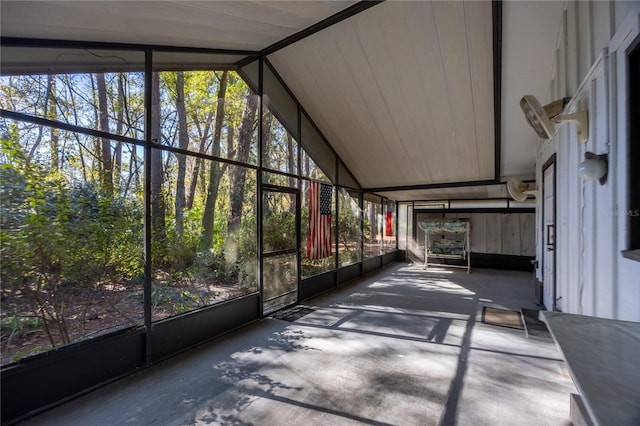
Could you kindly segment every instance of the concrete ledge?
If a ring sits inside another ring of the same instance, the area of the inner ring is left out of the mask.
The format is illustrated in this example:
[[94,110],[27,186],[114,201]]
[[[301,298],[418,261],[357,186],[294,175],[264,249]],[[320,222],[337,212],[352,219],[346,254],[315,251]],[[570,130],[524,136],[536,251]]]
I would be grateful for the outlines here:
[[541,316],[546,323],[558,347],[563,354],[575,385],[579,392],[590,421],[595,425],[638,426],[640,419],[640,368],[638,368],[638,354],[640,354],[640,323],[599,318],[588,316],[542,311]]
[[570,417],[572,426],[594,426],[594,424],[589,417],[586,407],[580,395],[572,393],[570,395]]

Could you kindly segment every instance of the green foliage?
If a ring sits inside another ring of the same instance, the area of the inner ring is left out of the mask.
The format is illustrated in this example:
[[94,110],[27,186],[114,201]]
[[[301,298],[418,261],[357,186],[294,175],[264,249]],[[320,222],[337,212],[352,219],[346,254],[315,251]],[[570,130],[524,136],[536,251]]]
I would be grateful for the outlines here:
[[295,216],[293,212],[285,211],[283,212],[273,213],[263,218],[263,227],[264,233],[263,240],[270,251],[280,250],[294,248],[296,247]]
[[359,218],[352,214],[341,209],[338,216],[338,225],[340,232],[340,241],[345,245],[355,242],[359,242]]
[[[1,273],[4,288],[13,293],[29,296],[33,315],[49,332],[51,327],[60,331],[56,334],[48,333],[53,346],[71,341],[64,313],[67,308],[64,297],[70,286],[78,290],[82,288],[94,288],[104,282],[127,282],[142,274],[142,208],[136,201],[119,198],[108,198],[93,183],[69,184],[66,177],[35,162],[27,161],[17,141],[10,138],[2,140],[2,154],[6,159],[1,170],[0,192],[9,201],[2,203],[2,225],[0,232],[2,243],[1,259],[3,267]],[[4,317],[3,326],[13,324],[10,317]]]
[[21,334],[26,331],[38,328],[41,324],[40,318],[36,317],[23,317],[15,315],[11,315],[3,318],[0,323],[0,330],[5,333],[7,332],[12,335],[17,334]]
[[[144,186],[143,149],[132,144],[110,141],[113,164],[113,196],[100,187],[106,161],[104,141],[89,135],[7,120],[0,123],[0,219],[2,302],[1,324],[4,356],[7,336],[37,336],[42,340],[17,353],[15,359],[92,335],[119,324],[140,324],[144,273]],[[257,172],[233,163],[220,168],[222,174],[213,217],[213,238],[204,251],[200,249],[209,172],[212,162],[187,155],[185,164],[167,151],[162,154],[162,207],[152,212],[162,225],[152,228],[150,254],[153,316],[156,320],[257,290]],[[255,107],[248,102],[250,90],[236,72],[229,72],[222,124],[215,115],[222,71],[190,71],[184,73],[184,102],[190,151],[211,154],[213,130],[221,132],[220,156],[257,165],[257,119],[247,122]],[[90,129],[99,128],[95,74],[71,74],[0,77],[0,99],[4,108],[67,122]],[[105,73],[109,131],[141,140],[144,116],[143,73]],[[263,222],[264,241],[268,251],[296,248],[295,204],[288,197],[274,197],[267,202]],[[297,140],[289,140],[286,130],[273,115],[265,114],[270,121],[265,127],[265,167],[295,173]],[[161,72],[160,77],[160,143],[176,146],[179,127],[176,103],[177,72]],[[359,216],[348,207],[338,213],[340,264],[358,262],[360,239]],[[305,258],[308,209],[302,208],[302,276],[308,276],[335,268],[335,257],[314,261]],[[298,179],[271,173],[263,181],[288,186]],[[328,180],[311,160],[304,162],[304,172],[322,180]],[[292,274],[294,282],[297,263],[290,260],[285,269],[272,272],[274,276]],[[185,172],[184,178],[176,176],[179,165]],[[178,194],[190,200],[181,205]],[[41,344],[44,337],[50,339],[49,346]]]
[[224,282],[236,282],[243,286],[255,285],[257,277],[255,268],[256,258],[256,246],[255,221],[246,220],[237,235],[226,234],[226,229],[222,229],[222,221],[215,226],[214,247],[207,251],[200,251],[195,254],[192,271],[197,276],[210,280],[218,280]]
[[16,362],[23,358],[27,356],[33,355],[51,350],[54,347],[50,346],[36,346],[27,349],[16,352],[12,358],[12,361]]
[[[48,348],[40,343],[46,336],[53,347],[92,335],[122,324],[138,324],[142,313],[142,285],[145,281],[143,260],[144,238],[144,154],[142,149],[131,144],[103,140],[86,134],[61,130],[19,121],[3,120],[0,124],[0,218],[2,301],[1,321],[3,363],[6,359],[7,337],[30,333],[28,340],[34,348],[18,351],[17,358]],[[255,290],[257,281],[256,196],[256,171],[244,169],[240,182],[232,182],[227,173],[223,180],[216,202],[212,245],[205,252],[198,249],[208,182],[208,161],[203,161],[197,173],[194,157],[187,157],[186,175],[179,183],[176,176],[178,164],[174,155],[164,152],[162,160],[162,227],[153,227],[149,251],[152,268],[154,319],[179,313]],[[0,102],[3,108],[73,124],[89,129],[101,128],[95,73],[0,77]],[[219,124],[221,129],[221,156],[247,162],[247,157],[238,158],[241,147],[240,132],[250,90],[236,72],[230,72],[223,122],[217,124],[215,114],[222,71],[184,72],[184,106],[186,111],[190,151],[210,153],[211,147],[208,141]],[[144,120],[143,73],[106,73],[108,131],[140,139]],[[176,112],[176,72],[161,72],[160,77],[160,142],[174,145],[179,125]],[[227,230],[231,193],[242,187],[244,213],[232,235]],[[174,212],[178,192],[190,198],[181,215]],[[113,196],[103,190],[105,172],[113,172]],[[251,162],[255,163],[256,131],[254,120],[251,138]],[[105,170],[106,149],[111,149],[112,171]]]

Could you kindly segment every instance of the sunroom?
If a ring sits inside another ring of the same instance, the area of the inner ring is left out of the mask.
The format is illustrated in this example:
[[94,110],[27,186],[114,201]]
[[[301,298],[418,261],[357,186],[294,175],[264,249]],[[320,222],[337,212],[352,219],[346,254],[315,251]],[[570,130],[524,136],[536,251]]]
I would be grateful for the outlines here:
[[[640,320],[639,261],[640,237],[637,125],[632,124],[639,107],[630,94],[638,85],[639,2],[242,1],[90,2],[57,1],[1,2],[0,163],[2,266],[2,421],[18,420],[113,380],[157,364],[202,343],[342,287],[397,262],[463,273],[489,269],[523,271],[531,281],[531,301],[541,309],[629,323],[635,334]],[[533,129],[527,107],[518,105],[527,94],[543,105],[561,99],[561,113],[544,118],[546,134]],[[580,170],[596,162],[596,179]]]

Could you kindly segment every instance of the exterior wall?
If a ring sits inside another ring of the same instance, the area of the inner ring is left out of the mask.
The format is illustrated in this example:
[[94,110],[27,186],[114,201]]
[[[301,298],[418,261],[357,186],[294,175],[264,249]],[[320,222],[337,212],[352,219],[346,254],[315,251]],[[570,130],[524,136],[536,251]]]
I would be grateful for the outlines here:
[[[572,97],[566,112],[587,109],[589,114],[589,139],[585,145],[578,141],[575,124],[571,123],[556,125],[557,133],[553,139],[541,143],[536,157],[536,174],[539,188],[542,182],[542,166],[555,152],[556,156],[556,258],[557,308],[565,312],[640,322],[640,263],[623,257],[620,252],[627,249],[628,217],[618,214],[626,209],[628,188],[627,131],[627,83],[626,60],[627,52],[638,40],[640,16],[640,2],[571,2],[566,3],[557,45],[555,65],[551,76],[548,101],[567,96]],[[606,184],[601,185],[596,181],[584,181],[577,174],[578,165],[582,162],[586,151],[609,155],[609,172]],[[543,259],[544,242],[542,235],[542,196],[537,200],[536,234],[537,260]],[[542,269],[537,272],[538,279],[542,280]]]
[[[479,212],[477,213],[446,213],[445,218],[470,218],[471,225],[470,240],[470,246],[471,252],[478,253],[523,256],[535,256],[534,213],[489,213]],[[420,259],[424,259],[424,232],[417,228],[416,232],[417,238],[415,244],[417,248],[415,255]],[[424,220],[430,217],[442,217],[442,213],[417,213],[417,221]]]

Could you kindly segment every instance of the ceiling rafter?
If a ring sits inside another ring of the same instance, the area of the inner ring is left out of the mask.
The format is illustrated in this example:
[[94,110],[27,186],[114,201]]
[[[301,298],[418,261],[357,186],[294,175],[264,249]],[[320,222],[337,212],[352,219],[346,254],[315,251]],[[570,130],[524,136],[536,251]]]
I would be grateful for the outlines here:
[[302,30],[279,41],[267,47],[258,53],[262,56],[266,56],[273,53],[314,34],[360,13],[385,1],[386,0],[363,0],[317,23]]

